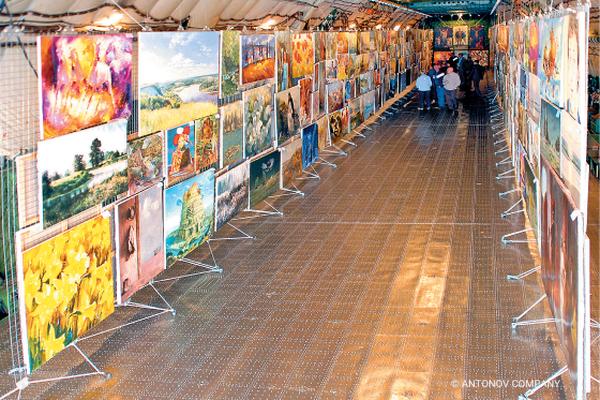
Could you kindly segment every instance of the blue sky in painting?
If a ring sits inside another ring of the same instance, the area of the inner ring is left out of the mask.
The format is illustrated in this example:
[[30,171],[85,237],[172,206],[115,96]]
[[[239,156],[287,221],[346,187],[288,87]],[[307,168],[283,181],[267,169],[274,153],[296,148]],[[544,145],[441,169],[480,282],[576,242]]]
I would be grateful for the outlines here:
[[217,74],[219,62],[219,32],[141,32],[139,36],[139,73],[140,87],[203,75]]

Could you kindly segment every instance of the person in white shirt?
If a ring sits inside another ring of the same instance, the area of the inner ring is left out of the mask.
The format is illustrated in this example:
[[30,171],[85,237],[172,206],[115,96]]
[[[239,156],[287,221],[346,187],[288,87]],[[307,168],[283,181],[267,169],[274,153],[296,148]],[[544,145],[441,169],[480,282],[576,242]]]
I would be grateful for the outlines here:
[[461,80],[459,76],[452,67],[448,67],[447,73],[443,78],[443,86],[444,86],[446,102],[448,106],[449,110],[453,111],[457,114],[458,106],[456,95],[457,90],[461,84]]
[[432,84],[431,78],[427,75],[425,71],[422,71],[420,76],[416,79],[416,86],[419,93],[419,106],[418,110],[424,110],[425,106],[428,111],[429,111],[431,107],[431,102],[430,95]]

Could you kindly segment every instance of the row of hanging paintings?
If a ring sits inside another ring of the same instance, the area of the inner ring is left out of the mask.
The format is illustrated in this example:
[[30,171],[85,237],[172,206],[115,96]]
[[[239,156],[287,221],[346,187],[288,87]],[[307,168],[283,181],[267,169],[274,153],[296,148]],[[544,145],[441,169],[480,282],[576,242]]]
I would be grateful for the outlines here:
[[586,74],[587,21],[590,9],[577,6],[576,10],[548,16],[533,17],[494,27],[492,34],[496,39],[496,73],[506,113],[509,136],[523,196],[525,212],[540,245],[542,282],[554,317],[560,344],[566,358],[569,372],[578,398],[584,398],[587,384],[590,378],[589,345],[585,338],[589,326],[584,315],[589,315],[588,304],[585,299],[589,294],[589,257],[585,257],[587,240],[585,232],[588,190],[588,171],[585,166],[586,146],[585,80]]
[[464,49],[479,50],[485,50],[489,48],[488,29],[484,26],[471,26],[463,25],[465,26],[443,27],[438,27],[434,29],[433,49],[436,50]]
[[[321,151],[355,129],[406,84],[401,58],[421,58],[407,40],[427,36],[419,31],[408,34],[393,32],[338,32],[257,34],[248,36],[235,31],[205,32],[143,32],[135,38],[131,35],[43,36],[39,38],[41,135],[36,152],[17,157],[17,177],[32,170],[38,185],[24,186],[25,179],[17,179],[19,220],[23,222],[16,240],[23,352],[28,370],[32,372],[98,324],[166,268],[195,249],[240,212],[254,207],[281,188],[293,187],[295,180],[318,162]],[[138,94],[132,92],[134,54],[138,54]],[[102,205],[111,216],[98,215]],[[289,47],[278,44],[289,41]]]

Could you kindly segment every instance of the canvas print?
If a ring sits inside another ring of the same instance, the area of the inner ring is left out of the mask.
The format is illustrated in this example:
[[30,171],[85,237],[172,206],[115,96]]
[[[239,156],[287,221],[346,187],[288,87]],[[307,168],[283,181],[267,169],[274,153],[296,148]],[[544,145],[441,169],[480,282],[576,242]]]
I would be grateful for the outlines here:
[[334,141],[342,137],[348,133],[348,118],[347,109],[342,109],[333,113],[329,114],[329,127],[330,137],[332,141]]
[[312,118],[312,78],[310,77],[299,80],[300,90],[300,102],[299,113],[300,125],[303,126],[311,122]]
[[250,35],[241,35],[241,62],[242,66],[241,77],[241,84],[244,85],[262,81],[269,79],[275,78],[275,36],[271,34],[254,34]]
[[297,80],[313,73],[313,65],[315,61],[313,42],[311,33],[292,33],[292,78]]
[[300,134],[301,125],[300,124],[300,86],[296,86],[284,91],[276,94],[277,129],[278,143],[283,143],[291,137]]
[[578,207],[583,208],[587,202],[582,201],[584,179],[587,180],[584,169],[588,167],[585,165],[586,149],[586,135],[582,127],[568,113],[563,113],[561,121],[560,154],[560,175],[572,196],[573,200]]
[[363,116],[364,120],[366,120],[371,117],[375,111],[375,91],[371,91],[363,96],[362,100],[363,112]]
[[325,75],[327,82],[330,82],[337,79],[337,61],[335,60],[329,60],[325,61]]
[[256,205],[274,193],[279,189],[280,185],[281,155],[280,151],[274,151],[250,162],[250,167],[249,186],[250,190],[249,203],[249,208],[255,208]]
[[480,66],[487,67],[489,66],[489,51],[487,50],[469,50],[469,55],[473,61],[478,61]]
[[314,52],[315,56],[314,63],[326,60],[327,54],[326,55],[327,37],[328,32],[316,32],[313,34],[314,40]]
[[531,226],[537,238],[539,234],[539,225],[538,206],[539,202],[538,183],[533,169],[524,153],[521,153],[520,168],[520,180],[522,193],[525,204],[525,209]]
[[527,122],[528,130],[528,142],[529,146],[527,150],[527,153],[531,162],[536,177],[539,177],[540,165],[540,157],[541,145],[540,130],[539,126],[529,119]]
[[337,57],[337,79],[339,80],[343,80],[348,79],[348,72],[350,60],[350,56],[347,54],[338,54]]
[[580,219],[571,217],[576,208],[557,175],[547,163],[542,163],[541,190],[541,235],[542,281],[555,321],[558,334],[559,342],[564,352],[571,377],[576,386],[581,373],[578,369],[579,347],[578,343],[583,333],[583,328],[579,322],[579,292],[581,288],[579,280],[579,271],[582,266],[583,240],[580,236]]
[[537,22],[535,19],[529,20],[527,37],[528,41],[528,46],[526,50],[528,53],[528,68],[530,73],[537,75],[538,73],[539,46],[539,27]]
[[324,116],[316,121],[318,129],[318,146],[319,150],[323,150],[330,145],[329,130],[329,122],[327,116]]
[[167,189],[165,193],[165,217],[164,221],[165,241],[165,248],[167,260],[167,266],[171,265],[179,259],[183,257],[206,241],[211,236],[214,223],[214,198],[215,178],[214,169],[210,169],[204,172]]
[[118,251],[117,255],[119,276],[119,282],[117,291],[119,303],[124,303],[136,292],[146,285],[164,269],[163,210],[163,195],[161,186],[154,186],[116,206]]
[[247,208],[248,204],[248,165],[245,163],[236,167],[217,177],[216,182],[216,206],[215,229],[218,230],[240,212]]
[[349,32],[338,32],[336,35],[336,43],[337,47],[336,50],[337,56],[344,54],[348,54],[349,52],[349,36],[350,36]]
[[356,84],[357,80],[355,79],[350,79],[346,81],[345,80],[344,99],[344,103],[346,103],[347,104],[350,100],[355,98],[356,96]]
[[436,64],[442,65],[443,63],[447,63],[450,59],[452,55],[452,51],[434,51],[433,54],[433,63]]
[[569,14],[563,18],[566,20],[566,56],[565,93],[565,109],[576,121],[580,123],[585,112],[585,106],[580,100],[585,98],[583,91],[585,85],[581,77],[586,76],[585,55],[585,46],[582,42],[586,36],[586,17],[584,11],[578,11],[577,13]]
[[319,150],[318,143],[318,127],[316,123],[314,123],[304,128],[302,132],[302,168],[305,169],[309,167],[315,163],[318,159]]
[[273,146],[274,139],[273,136],[273,97],[272,86],[268,85],[243,92],[244,118],[245,156],[249,158],[262,152]]
[[564,107],[563,91],[566,70],[564,53],[565,47],[565,31],[563,22],[563,18],[549,18],[544,20],[541,26],[539,51],[540,49],[540,60],[541,64],[538,67],[538,74],[541,80],[541,91],[544,98],[559,107]]
[[358,54],[358,32],[354,31],[350,32],[346,32],[346,33],[348,40],[348,53],[351,54]]
[[333,32],[327,32],[326,35],[326,59],[328,60],[334,60],[337,54],[337,35]]
[[291,71],[292,56],[291,33],[288,31],[275,31],[277,63],[277,91],[283,91],[288,89],[292,86]]
[[488,48],[487,29],[483,26],[472,26],[469,30],[469,36],[468,41],[469,45],[469,49],[474,49],[483,50]]
[[437,50],[449,50],[452,46],[453,29],[450,27],[439,27],[434,29],[434,41],[433,48]]
[[228,104],[220,108],[221,140],[220,153],[221,168],[241,162],[244,157],[243,152],[244,151],[243,144],[243,104],[241,100]]
[[219,143],[219,132],[217,116],[215,115],[211,115],[195,121],[195,141],[196,155],[195,159],[196,163],[196,170],[202,171],[208,168],[217,167],[220,148]]
[[327,108],[329,114],[340,109],[344,106],[344,93],[345,81],[335,81],[328,84],[327,87]]
[[127,192],[128,181],[127,176],[127,163],[126,120],[119,120],[71,134],[39,142],[38,147],[38,169],[42,199],[42,214],[45,227],[55,224],[89,208],[114,200],[116,196]]
[[172,185],[188,178],[195,174],[196,168],[195,162],[196,158],[196,143],[195,126],[194,122],[189,122],[181,126],[167,131],[166,136],[167,170],[167,177],[166,182],[168,187]]
[[110,221],[100,215],[21,253],[18,269],[20,314],[25,331],[22,335],[26,366],[29,372],[36,370],[114,312],[113,272]]
[[531,73],[530,73],[528,77],[527,94],[527,113],[534,123],[539,124],[540,122],[541,107],[540,86],[540,81],[539,77]]
[[[16,169],[15,161],[5,157],[0,163],[0,180],[3,184],[0,187],[0,195],[2,199],[7,199],[3,207],[0,207],[0,228],[3,233],[3,241],[5,248],[15,249],[15,232],[18,228],[14,222],[17,217],[17,198],[16,194],[17,190]],[[14,271],[12,257],[14,257],[14,252],[10,251],[0,251],[0,321],[7,317],[10,310],[14,309],[11,301],[17,293],[10,293],[7,283],[7,272]]]
[[217,112],[217,104],[219,92],[219,32],[181,32],[143,32],[138,35],[139,47],[139,59],[138,64],[139,78],[139,132],[140,136],[177,127],[185,123]]
[[561,140],[561,115],[560,110],[555,107],[551,104],[544,100],[542,100],[541,113],[541,157],[559,174],[560,168]]
[[374,39],[373,42],[374,37],[373,32],[367,31],[362,31],[358,33],[359,41],[359,52],[363,54],[369,53],[370,52],[374,50]]
[[468,45],[468,34],[469,28],[465,25],[461,25],[463,26],[454,26],[453,29],[453,43],[455,47],[467,47]]
[[132,110],[132,58],[133,36],[129,34],[110,35],[42,36],[38,38],[40,82],[41,132],[41,139],[49,139],[111,121],[115,119],[128,118]]
[[233,30],[225,30],[221,32],[221,57],[220,80],[220,92],[221,98],[227,99],[228,97],[236,95],[240,89],[239,85],[240,81],[240,32]]
[[128,143],[127,151],[128,161],[127,169],[129,194],[132,195],[163,180],[163,133],[159,132],[154,134],[136,139]]
[[363,115],[363,111],[361,105],[361,100],[359,97],[348,102],[349,126],[350,130],[357,129],[364,121]]
[[301,178],[303,171],[303,140],[297,139],[289,142],[285,147],[281,149],[281,188],[287,188],[292,187],[294,179]]

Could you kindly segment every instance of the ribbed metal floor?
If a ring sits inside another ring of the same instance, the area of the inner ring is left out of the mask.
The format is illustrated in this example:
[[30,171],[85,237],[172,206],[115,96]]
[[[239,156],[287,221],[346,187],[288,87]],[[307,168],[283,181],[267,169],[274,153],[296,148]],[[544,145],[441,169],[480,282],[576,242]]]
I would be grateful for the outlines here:
[[[280,198],[274,202],[286,215],[239,222],[241,228],[257,236],[257,241],[220,242],[213,248],[225,274],[158,285],[177,310],[176,317],[162,316],[80,344],[101,367],[114,375],[109,382],[96,378],[33,386],[23,392],[23,398],[68,399],[419,399],[515,399],[529,380],[541,379],[562,367],[563,361],[554,354],[554,327],[525,327],[512,336],[509,321],[542,294],[534,276],[523,283],[507,283],[505,274],[527,270],[535,264],[526,246],[500,246],[501,235],[523,228],[521,215],[503,221],[498,215],[511,204],[497,197],[509,184],[496,184],[492,141],[481,107],[462,108],[458,118],[445,113],[418,114],[414,102],[392,119],[387,121],[344,158],[336,158],[338,169],[319,165],[320,180],[304,181],[305,197]],[[52,376],[81,362],[71,349],[48,363],[36,377]],[[572,399],[571,390],[561,384],[539,392],[538,399]],[[121,310],[99,328],[103,329],[145,314]],[[597,219],[590,218],[590,233],[598,239]],[[159,302],[147,292],[141,292],[136,300]],[[594,291],[598,294],[598,260],[595,256]],[[205,245],[193,255],[199,259],[209,256]],[[182,264],[165,275],[174,275],[190,269]],[[545,312],[542,307],[531,314],[539,317]],[[89,367],[83,365],[70,371],[87,371]],[[217,236],[235,233],[228,228]]]

